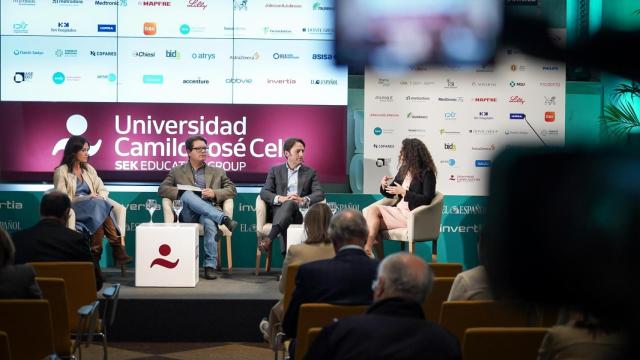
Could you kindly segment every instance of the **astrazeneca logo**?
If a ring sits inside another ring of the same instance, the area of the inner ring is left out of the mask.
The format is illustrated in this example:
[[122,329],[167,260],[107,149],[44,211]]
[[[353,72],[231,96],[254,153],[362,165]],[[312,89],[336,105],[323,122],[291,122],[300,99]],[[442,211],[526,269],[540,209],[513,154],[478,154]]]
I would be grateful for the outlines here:
[[132,53],[134,57],[140,57],[151,58],[155,57],[155,52],[140,51],[136,51]]
[[224,81],[227,83],[234,84],[251,84],[253,81],[253,79],[249,78],[228,78]]
[[94,51],[92,50],[89,52],[91,56],[117,56],[117,52],[115,51]]
[[547,105],[556,105],[556,96],[552,96],[550,97],[544,96],[545,100],[544,104]]
[[292,60],[299,59],[299,56],[295,55],[296,54],[284,53],[273,53],[272,57],[276,60]]
[[116,32],[116,25],[114,24],[98,24],[97,27],[97,31],[100,32]]
[[452,151],[456,151],[457,147],[456,147],[455,143],[444,143],[444,149],[447,150]]
[[477,146],[472,147],[472,150],[477,151],[494,151],[496,150],[496,146],[493,144],[492,144],[488,146]]
[[324,79],[320,80],[316,79],[315,80],[311,80],[311,84],[314,85],[338,85],[338,81],[335,79]]
[[259,60],[260,58],[260,54],[257,52],[256,52],[252,55],[232,55],[228,58],[231,60]]
[[32,80],[33,76],[33,72],[15,72],[13,79],[14,82],[17,83],[21,83],[23,82]]
[[313,54],[312,57],[313,60],[332,60],[334,59],[334,55],[332,54]]
[[526,115],[523,113],[510,113],[509,118],[512,120],[522,120],[526,119]]

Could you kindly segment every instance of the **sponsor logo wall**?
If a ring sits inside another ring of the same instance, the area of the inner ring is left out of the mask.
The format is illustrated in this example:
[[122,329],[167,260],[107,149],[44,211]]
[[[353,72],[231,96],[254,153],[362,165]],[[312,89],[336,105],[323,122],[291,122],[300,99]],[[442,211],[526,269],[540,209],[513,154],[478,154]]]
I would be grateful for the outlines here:
[[441,68],[422,66],[398,79],[369,71],[365,72],[365,135],[364,192],[378,193],[380,178],[385,175],[395,175],[398,167],[398,156],[403,138],[420,138],[428,147],[438,168],[437,189],[447,195],[487,196],[489,174],[493,159],[499,151],[508,145],[564,145],[565,123],[565,64],[545,62],[527,57],[515,51],[504,49],[498,54],[495,66],[465,69],[456,67]]
[[[189,0],[166,1],[92,0],[10,0],[0,2],[0,101],[127,102],[249,104],[347,105],[347,68],[333,66],[333,1],[281,2]],[[29,81],[13,81],[14,73],[31,73]],[[225,81],[239,78],[246,81]]]

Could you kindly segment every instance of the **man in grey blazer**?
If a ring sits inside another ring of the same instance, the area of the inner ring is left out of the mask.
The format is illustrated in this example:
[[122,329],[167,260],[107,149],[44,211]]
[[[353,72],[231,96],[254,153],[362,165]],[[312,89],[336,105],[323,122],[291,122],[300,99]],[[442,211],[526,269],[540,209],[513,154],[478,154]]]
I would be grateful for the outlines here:
[[324,194],[314,169],[303,165],[305,146],[304,140],[297,138],[290,138],[285,141],[283,148],[285,157],[287,161],[283,164],[270,168],[265,184],[261,190],[260,195],[261,199],[270,205],[273,217],[271,230],[269,234],[262,234],[260,241],[260,246],[264,251],[270,246],[272,241],[281,234],[281,249],[283,256],[286,251],[286,234],[290,223],[301,224],[303,220],[302,215],[299,211],[298,205],[306,201],[310,205],[324,200]]
[[[215,241],[219,225],[224,224],[231,232],[237,226],[237,222],[224,215],[221,208],[224,201],[236,197],[236,189],[234,184],[226,175],[223,169],[209,166],[205,162],[208,148],[206,139],[201,136],[193,136],[186,140],[185,144],[188,152],[189,161],[182,165],[174,167],[160,185],[158,191],[159,195],[164,198],[168,198],[172,200],[181,199],[183,203],[183,209],[180,214],[182,222],[198,222],[204,226],[204,248],[205,256],[204,261],[205,279],[216,279],[214,270],[217,266],[217,247]],[[189,185],[202,190],[179,190],[177,185]]]

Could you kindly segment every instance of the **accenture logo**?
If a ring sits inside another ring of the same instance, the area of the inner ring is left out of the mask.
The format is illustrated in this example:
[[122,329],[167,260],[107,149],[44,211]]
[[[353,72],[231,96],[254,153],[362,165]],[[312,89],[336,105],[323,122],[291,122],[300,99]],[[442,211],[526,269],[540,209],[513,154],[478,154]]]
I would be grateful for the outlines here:
[[196,78],[198,79],[183,79],[182,83],[184,84],[193,85],[206,85],[210,83],[210,81],[206,79]]

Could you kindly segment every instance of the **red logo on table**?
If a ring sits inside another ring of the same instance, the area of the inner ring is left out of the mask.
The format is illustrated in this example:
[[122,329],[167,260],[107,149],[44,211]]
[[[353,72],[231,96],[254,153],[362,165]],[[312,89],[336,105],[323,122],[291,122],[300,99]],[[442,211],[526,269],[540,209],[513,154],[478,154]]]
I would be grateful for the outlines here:
[[[157,258],[152,261],[150,267],[152,267],[156,265],[171,269],[175,268],[178,264],[179,263],[179,259],[178,259],[174,262],[172,262],[168,260],[160,258]],[[164,244],[159,247],[159,251],[160,255],[164,256],[168,256],[171,252],[171,248],[168,244]]]
[[555,120],[555,112],[545,112],[544,116],[545,122],[554,122]]

